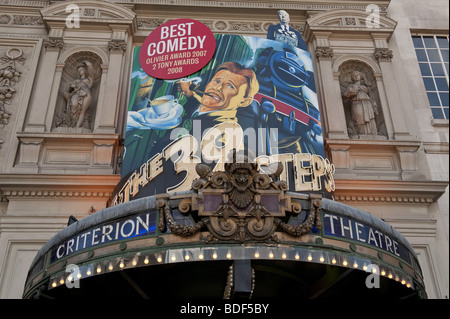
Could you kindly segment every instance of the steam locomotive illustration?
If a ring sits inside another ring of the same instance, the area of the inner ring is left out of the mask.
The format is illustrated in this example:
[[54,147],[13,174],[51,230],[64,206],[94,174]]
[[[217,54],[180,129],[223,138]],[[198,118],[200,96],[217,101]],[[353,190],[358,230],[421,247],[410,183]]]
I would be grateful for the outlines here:
[[325,157],[319,111],[315,96],[314,75],[312,71],[306,69],[304,60],[296,53],[300,50],[291,50],[287,47],[282,50],[269,47],[255,51],[253,68],[257,76],[260,87],[258,94],[254,97],[255,101],[250,107],[253,112],[240,112],[240,122],[244,122],[246,118],[258,118],[257,128],[267,128],[266,145],[260,145],[268,154],[283,153],[307,153],[320,155]]

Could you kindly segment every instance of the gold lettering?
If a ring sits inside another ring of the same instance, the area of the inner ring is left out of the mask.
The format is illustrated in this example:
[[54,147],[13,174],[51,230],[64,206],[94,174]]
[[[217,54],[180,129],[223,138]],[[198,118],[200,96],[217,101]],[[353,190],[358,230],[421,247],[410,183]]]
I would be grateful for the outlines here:
[[240,151],[243,139],[243,131],[240,125],[234,122],[223,122],[211,128],[205,133],[201,142],[202,157],[209,161],[217,161],[213,171],[224,171],[224,164],[228,159],[228,155],[235,149]]
[[140,185],[143,187],[147,185],[150,180],[148,177],[149,176],[148,173],[149,163],[147,160],[147,162],[142,165],[141,164],[140,171]]
[[288,154],[277,154],[270,156],[271,161],[272,163],[277,162],[281,162],[283,166],[283,170],[280,176],[280,179],[286,182],[289,189],[289,179],[288,174],[289,172],[288,167],[288,163],[292,163],[292,162],[294,158],[294,154],[290,153],[286,153]]
[[[313,182],[306,181],[308,179],[312,179],[312,168],[311,164],[312,158],[311,154],[307,153],[301,154],[299,153],[294,155],[294,168],[295,172],[294,176],[295,178],[295,191],[307,191],[313,189]],[[309,166],[308,164],[309,161]]]
[[325,174],[325,164],[324,160],[321,156],[315,155],[312,156],[313,177],[313,191],[317,191],[321,190],[321,179]]
[[162,165],[162,154],[160,153],[158,153],[147,162],[149,166],[148,173],[148,180],[150,181],[160,174],[163,170]]
[[[170,157],[174,163],[174,167],[177,174],[182,172],[186,172],[186,175],[182,182],[174,186],[167,189],[166,192],[171,192],[186,191],[191,189],[192,181],[198,177],[195,168],[196,165],[201,162],[199,158],[193,154],[197,151],[198,147],[198,142],[193,136],[189,135],[185,135],[176,140],[166,147],[163,151],[164,157],[167,161]],[[174,159],[172,157],[178,154],[181,150],[181,153],[179,157]]]
[[130,194],[134,197],[139,191],[139,187],[141,182],[140,179],[140,175],[135,171],[131,176],[129,179],[130,190]]
[[123,202],[128,202],[130,199],[129,194],[130,196],[130,181],[128,180],[125,184],[123,188],[122,187],[123,191]]

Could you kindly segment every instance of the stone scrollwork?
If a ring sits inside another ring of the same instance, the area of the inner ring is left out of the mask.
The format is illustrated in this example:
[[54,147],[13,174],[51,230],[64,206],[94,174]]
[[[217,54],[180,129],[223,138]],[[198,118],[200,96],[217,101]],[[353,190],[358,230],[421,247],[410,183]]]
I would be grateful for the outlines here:
[[[167,224],[167,226],[173,234],[181,236],[186,237],[190,236],[198,232],[207,224],[207,220],[203,219],[193,225],[187,226],[183,226],[176,222],[172,214],[172,212],[168,203],[164,198],[158,200],[157,204],[160,210],[160,216],[159,229],[164,232],[165,224]],[[189,211],[181,208],[180,211],[183,212]],[[184,204],[179,207],[183,207]]]
[[329,47],[317,47],[315,51],[316,57],[319,59],[332,59],[334,55],[333,48]]
[[[7,106],[9,106],[16,92],[15,86],[17,82],[19,82],[21,76],[21,72],[17,68],[16,62],[17,63],[24,65],[26,59],[23,55],[23,50],[16,48],[12,48],[6,51],[6,55],[0,58],[1,62],[0,69],[0,129],[7,125],[12,114],[7,110]],[[4,141],[0,139],[0,145]]]
[[391,62],[393,58],[393,51],[389,49],[385,48],[376,48],[374,53],[374,57],[375,57],[377,61],[382,62]]
[[315,224],[317,229],[321,229],[322,227],[320,216],[321,203],[320,199],[314,199],[312,201],[308,217],[304,223],[296,226],[287,224],[278,219],[276,221],[277,225],[283,229],[284,231],[293,236],[300,236],[309,233],[312,229]]
[[50,38],[44,40],[43,44],[46,50],[51,51],[61,51],[64,45],[64,40],[61,38]]
[[301,236],[309,232],[315,224],[318,229],[321,229],[320,215],[321,197],[311,195],[311,208],[305,221],[299,225],[294,226],[285,222],[290,215],[298,215],[302,210],[302,205],[285,193],[287,188],[286,182],[279,180],[283,167],[280,163],[273,163],[269,168],[270,174],[258,172],[257,165],[246,156],[233,152],[233,160],[225,164],[225,171],[214,172],[205,164],[197,164],[196,169],[200,177],[194,181],[192,187],[196,194],[189,198],[182,199],[178,206],[178,210],[184,215],[196,211],[197,221],[191,225],[185,226],[178,223],[174,218],[169,203],[168,196],[164,195],[159,199],[158,204],[161,213],[159,227],[162,232],[167,226],[173,234],[181,236],[190,236],[206,228],[210,232],[205,241],[219,240],[243,242],[252,241],[272,241],[279,242],[274,232],[278,229],[294,236]]
[[108,44],[108,48],[110,51],[111,52],[117,52],[122,53],[126,51],[127,46],[125,41],[123,40],[110,40]]

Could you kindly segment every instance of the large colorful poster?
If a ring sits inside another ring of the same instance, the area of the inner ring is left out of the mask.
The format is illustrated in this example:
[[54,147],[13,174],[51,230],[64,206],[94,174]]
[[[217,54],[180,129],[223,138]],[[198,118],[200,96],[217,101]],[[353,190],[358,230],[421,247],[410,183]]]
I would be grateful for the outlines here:
[[[184,78],[165,80],[150,77],[139,65],[140,46],[135,49],[122,171],[122,181],[116,190],[112,205],[153,194],[190,190],[192,182],[196,177],[195,165],[203,161],[217,171],[222,169],[231,149],[237,149],[256,159],[262,171],[275,161],[281,162],[284,168],[281,178],[287,180],[290,191],[334,191],[333,167],[325,157],[324,146],[311,57],[308,52],[281,42],[261,38],[235,35],[215,35],[216,47],[215,54],[207,65],[197,72]],[[191,57],[177,63],[190,63]]]

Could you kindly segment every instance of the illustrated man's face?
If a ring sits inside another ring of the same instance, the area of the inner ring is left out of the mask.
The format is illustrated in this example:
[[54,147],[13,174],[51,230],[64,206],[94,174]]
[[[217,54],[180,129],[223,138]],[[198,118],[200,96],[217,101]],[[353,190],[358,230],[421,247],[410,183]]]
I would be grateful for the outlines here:
[[290,22],[290,18],[288,13],[285,11],[283,10],[278,12],[279,19],[281,23],[288,24]]
[[247,106],[252,99],[245,97],[247,86],[248,85],[245,77],[231,72],[227,70],[220,70],[206,86],[205,93],[202,98],[202,104],[206,109],[213,110],[234,110],[241,106]]

